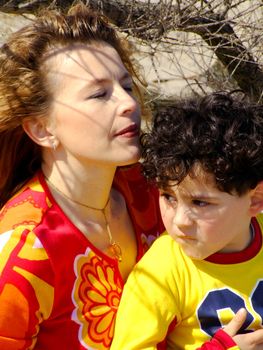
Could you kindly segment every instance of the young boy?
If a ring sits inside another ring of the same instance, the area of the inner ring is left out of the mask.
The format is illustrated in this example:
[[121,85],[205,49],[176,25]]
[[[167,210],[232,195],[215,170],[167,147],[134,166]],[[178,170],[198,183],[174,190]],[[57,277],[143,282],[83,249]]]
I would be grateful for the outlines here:
[[[222,92],[209,95],[203,98],[194,98],[179,102],[165,114],[160,114],[155,117],[151,131],[142,137],[143,148],[144,168],[146,176],[157,183],[160,190],[160,206],[163,219],[168,233],[160,237],[137,265],[127,281],[118,312],[112,350],[153,349],[166,338],[165,349],[240,349],[244,350],[263,349],[263,329],[259,330],[262,326],[263,314],[263,248],[262,244],[263,214],[259,214],[263,209],[263,108],[242,100],[233,94]],[[237,336],[232,339],[222,329],[240,308],[245,308],[247,312],[246,318]]]

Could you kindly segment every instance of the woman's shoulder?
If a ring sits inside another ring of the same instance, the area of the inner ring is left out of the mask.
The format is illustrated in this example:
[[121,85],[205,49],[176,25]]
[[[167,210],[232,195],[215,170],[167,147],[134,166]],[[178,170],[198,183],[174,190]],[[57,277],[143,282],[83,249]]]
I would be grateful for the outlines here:
[[113,186],[123,195],[132,220],[137,227],[137,231],[143,233],[147,236],[159,236],[164,230],[159,208],[159,195],[157,187],[149,183],[142,174],[141,164],[137,163],[133,165],[134,166],[118,168],[115,177]]
[[45,212],[48,208],[50,204],[48,200],[45,192],[42,186],[40,181],[39,174],[37,174],[27,182],[2,208],[0,214],[0,234],[4,232],[9,231],[21,226],[25,227],[28,226],[32,229],[32,226],[37,225],[42,221],[43,216]]
[[46,265],[50,258],[46,249],[46,244],[47,238],[43,240],[44,234],[40,238],[37,232],[39,228],[46,232],[43,222],[48,209],[51,205],[42,185],[39,174],[36,174],[5,204],[0,213],[0,246],[1,256],[0,271],[4,269],[6,277],[11,278],[9,273],[12,266],[17,266],[19,270],[21,266],[25,270],[30,269],[30,275],[34,281],[38,279],[43,270],[44,265],[49,280],[53,279],[53,271],[50,265]]
[[116,188],[122,193],[129,198],[129,197],[133,197],[133,200],[137,200],[140,198],[144,198],[148,200],[153,196],[155,199],[158,198],[158,190],[156,186],[152,183],[148,182],[146,178],[143,176],[141,163],[137,163],[126,167],[119,167],[116,172],[114,180],[113,185]]
[[141,163],[137,162],[137,163],[127,166],[118,167],[115,174],[114,183],[117,184],[122,181],[124,181],[128,182],[134,180],[139,180],[145,182],[145,179],[142,173],[142,167]]

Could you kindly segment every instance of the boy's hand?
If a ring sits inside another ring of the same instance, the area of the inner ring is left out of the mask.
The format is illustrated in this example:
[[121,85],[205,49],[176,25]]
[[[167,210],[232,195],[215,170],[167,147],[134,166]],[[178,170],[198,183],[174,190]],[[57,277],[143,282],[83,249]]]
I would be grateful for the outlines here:
[[241,350],[263,350],[263,329],[261,329],[254,331],[254,332],[233,336],[233,340],[234,340]]
[[236,335],[236,334],[241,327],[244,322],[246,318],[246,314],[247,314],[246,310],[242,308],[237,313],[227,326],[223,328],[225,332],[232,337],[241,350],[263,350],[263,329],[260,329],[250,333]]
[[234,338],[234,337],[243,324],[245,322],[247,313],[246,309],[242,308],[235,314],[235,315],[228,325],[224,327],[224,331],[230,336]]

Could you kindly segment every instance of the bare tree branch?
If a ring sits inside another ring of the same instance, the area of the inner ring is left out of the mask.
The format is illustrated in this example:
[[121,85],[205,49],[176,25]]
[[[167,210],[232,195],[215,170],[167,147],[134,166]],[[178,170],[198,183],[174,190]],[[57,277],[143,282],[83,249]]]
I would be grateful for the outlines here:
[[[229,81],[233,78],[241,89],[245,91],[254,101],[262,101],[263,83],[263,72],[259,63],[262,49],[260,45],[262,26],[262,22],[255,22],[254,25],[244,18],[263,5],[256,5],[257,1],[253,0],[253,4],[240,11],[239,7],[247,2],[246,0],[179,0],[175,1],[169,0],[160,0],[155,3],[144,0],[83,0],[88,5],[106,15],[123,32],[146,43],[151,47],[151,53],[152,57],[157,53],[160,45],[164,43],[170,58],[176,63],[181,64],[175,57],[175,53],[178,49],[182,51],[186,49],[187,43],[179,42],[175,36],[174,42],[167,40],[169,32],[177,33],[181,32],[197,34],[202,39],[195,44],[202,48],[201,41],[207,45],[218,59],[228,71]],[[21,14],[28,13],[33,13],[42,7],[55,6],[67,8],[74,0],[0,0],[0,11],[4,12]],[[236,22],[251,30],[250,37],[252,45],[248,45],[247,36],[241,36],[236,31]],[[203,86],[197,83],[198,77],[193,76],[189,84],[191,89],[191,84],[198,85],[201,92]],[[235,21],[227,16],[231,11],[236,13]],[[257,45],[258,53],[253,50]],[[188,79],[182,74],[182,79]],[[156,79],[160,82],[166,79]],[[204,73],[208,72],[208,66]]]
[[204,40],[213,50],[219,59],[227,69],[229,73],[237,82],[240,88],[255,100],[262,100],[263,84],[263,72],[258,65],[251,54],[238,38],[229,22],[211,14],[210,17],[192,17],[188,15],[181,18],[181,23],[179,27],[181,30],[195,33],[201,36]]
[[30,0],[26,1],[16,0],[0,0],[0,10],[1,12],[12,13],[18,14],[31,13],[37,10],[42,7],[48,6],[53,2],[49,0]]
[[146,40],[159,40],[165,32],[171,28],[172,11],[175,6],[164,4],[162,0],[155,4],[143,1],[131,0],[109,0],[105,1],[91,0],[87,0],[87,4],[93,8],[102,12],[109,18],[123,31],[133,36]]
[[206,16],[191,16],[192,6],[186,6],[183,10],[179,1],[178,6],[172,5],[166,7],[162,1],[156,4],[143,3],[139,1],[112,0],[104,1],[89,0],[88,3],[93,7],[101,10],[119,26],[123,30],[136,37],[146,40],[158,40],[169,30],[174,29],[191,32],[200,35],[207,44],[211,47],[218,58],[227,69],[230,76],[234,78],[241,89],[246,93],[254,100],[259,101],[262,99],[263,87],[263,72],[252,55],[239,39],[230,23],[224,18],[230,8],[230,2],[226,1],[224,12],[217,14],[213,13],[213,9],[211,3],[206,12]]

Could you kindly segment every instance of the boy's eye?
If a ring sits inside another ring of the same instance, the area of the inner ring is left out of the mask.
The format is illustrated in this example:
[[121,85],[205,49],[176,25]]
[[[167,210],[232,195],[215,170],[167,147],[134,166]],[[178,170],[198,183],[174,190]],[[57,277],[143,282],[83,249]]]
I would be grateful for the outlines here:
[[177,203],[176,198],[173,196],[167,193],[162,193],[161,195],[165,200],[169,204],[173,206],[175,206]]
[[204,201],[195,199],[194,201],[193,199],[193,204],[196,206],[200,207],[204,207],[208,205],[209,205],[209,203]]

